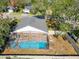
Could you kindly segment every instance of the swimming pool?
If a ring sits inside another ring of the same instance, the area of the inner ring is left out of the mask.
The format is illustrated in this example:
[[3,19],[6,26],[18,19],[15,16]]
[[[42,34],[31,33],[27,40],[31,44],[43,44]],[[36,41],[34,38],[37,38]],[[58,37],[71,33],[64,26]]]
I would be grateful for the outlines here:
[[16,48],[18,45],[18,48],[25,49],[46,49],[47,47],[47,42],[45,41],[40,40],[42,41],[23,41],[18,43],[18,44],[15,42],[14,41],[11,45],[11,48]]

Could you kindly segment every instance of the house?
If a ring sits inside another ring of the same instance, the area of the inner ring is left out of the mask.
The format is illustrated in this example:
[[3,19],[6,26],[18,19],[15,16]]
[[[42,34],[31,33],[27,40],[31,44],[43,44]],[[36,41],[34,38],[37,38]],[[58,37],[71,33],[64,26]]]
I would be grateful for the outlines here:
[[22,19],[22,20],[17,26],[15,30],[11,33],[13,39],[14,38],[16,39],[10,42],[10,48],[15,48],[15,49],[19,48],[24,49],[44,49],[48,48],[48,44],[47,33],[47,27],[45,22],[44,19],[39,19],[35,17],[29,17],[31,16],[27,17],[27,19]]
[[12,13],[16,8],[12,6],[8,6],[7,8],[9,13]]

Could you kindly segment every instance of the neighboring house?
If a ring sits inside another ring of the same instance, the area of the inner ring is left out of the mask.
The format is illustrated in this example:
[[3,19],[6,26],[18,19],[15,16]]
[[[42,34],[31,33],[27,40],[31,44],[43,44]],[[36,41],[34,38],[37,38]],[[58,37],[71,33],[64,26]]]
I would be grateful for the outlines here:
[[21,22],[21,23],[18,24],[16,28],[12,33],[12,37],[16,39],[15,40],[10,42],[11,48],[17,48],[26,49],[24,48],[31,49],[29,48],[34,49],[44,49],[48,48],[48,44],[47,33],[47,27],[44,21],[42,20],[44,19],[38,19],[34,17],[31,18],[33,18],[32,20],[29,16],[29,20],[27,16],[27,19],[23,19]]
[[12,6],[8,6],[7,8],[9,13],[11,13],[16,9]]

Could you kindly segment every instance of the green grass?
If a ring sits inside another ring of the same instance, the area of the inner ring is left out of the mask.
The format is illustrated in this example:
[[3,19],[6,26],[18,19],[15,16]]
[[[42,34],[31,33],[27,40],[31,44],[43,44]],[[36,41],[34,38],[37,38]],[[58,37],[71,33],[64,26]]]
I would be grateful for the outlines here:
[[18,18],[23,14],[19,12],[18,12],[14,12],[11,14],[17,18]]
[[27,14],[30,16],[34,16],[35,15],[31,13]]

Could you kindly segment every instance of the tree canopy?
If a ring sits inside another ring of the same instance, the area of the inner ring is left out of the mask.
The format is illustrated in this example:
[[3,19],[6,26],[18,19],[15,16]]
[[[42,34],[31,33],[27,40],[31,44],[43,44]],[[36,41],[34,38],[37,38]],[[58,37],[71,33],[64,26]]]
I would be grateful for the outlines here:
[[[5,18],[4,20],[4,18],[0,18],[0,45],[5,45],[3,44],[7,41],[6,40],[9,40],[9,37],[10,33],[12,30],[15,25],[16,27],[17,21],[17,19],[13,19],[15,20],[9,18]],[[8,38],[8,39],[7,39],[7,38]]]

